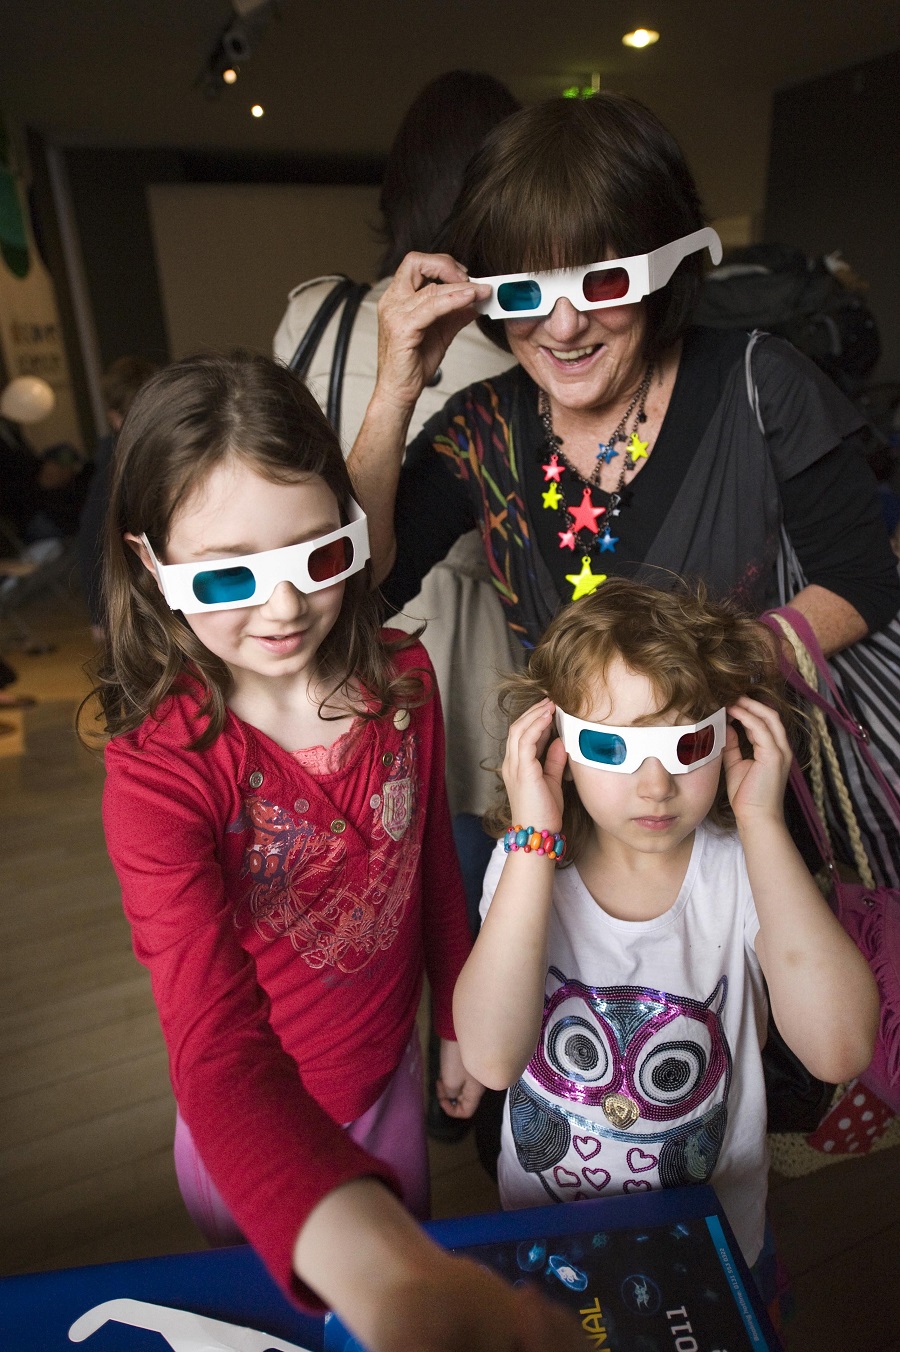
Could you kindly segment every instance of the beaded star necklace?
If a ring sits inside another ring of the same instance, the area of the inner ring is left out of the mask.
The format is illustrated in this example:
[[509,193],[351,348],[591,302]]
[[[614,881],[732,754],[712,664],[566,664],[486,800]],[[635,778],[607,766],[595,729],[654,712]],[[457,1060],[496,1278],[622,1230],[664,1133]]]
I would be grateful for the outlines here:
[[[647,419],[645,407],[654,372],[654,364],[651,360],[626,411],[606,443],[599,443],[594,469],[589,480],[583,477],[562,451],[562,439],[554,432],[549,400],[545,391],[540,390],[538,410],[545,432],[549,460],[542,467],[548,488],[542,493],[544,509],[561,511],[564,529],[558,532],[560,549],[576,550],[576,544],[586,551],[596,547],[599,553],[614,552],[619,539],[612,534],[612,524],[621,511],[622,495],[626,475],[634,469],[639,459],[647,457],[649,443],[640,439],[638,429]],[[608,506],[594,506],[592,487],[600,488],[601,468],[621,453],[616,446],[626,444],[617,484],[608,497]],[[584,553],[580,574],[566,575],[573,586],[573,599],[590,593],[606,579],[606,575],[591,573],[589,553]],[[565,468],[583,485],[581,502],[574,506],[568,503],[560,489],[560,479]],[[630,433],[625,430],[633,414],[634,418]],[[583,532],[587,533],[586,540],[579,539]],[[600,517],[604,518],[601,528],[597,521]]]

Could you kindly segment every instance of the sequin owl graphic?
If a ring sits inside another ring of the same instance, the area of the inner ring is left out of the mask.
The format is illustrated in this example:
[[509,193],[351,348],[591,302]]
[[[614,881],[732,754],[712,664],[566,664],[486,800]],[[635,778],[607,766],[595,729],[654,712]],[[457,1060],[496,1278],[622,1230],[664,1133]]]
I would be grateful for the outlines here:
[[721,1018],[727,995],[727,978],[723,975],[705,1002],[663,991],[631,986],[590,987],[551,968],[540,1042],[526,1070],[509,1093],[510,1124],[519,1164],[527,1173],[535,1175],[550,1198],[557,1202],[705,1182],[713,1172],[725,1132],[732,1061]]

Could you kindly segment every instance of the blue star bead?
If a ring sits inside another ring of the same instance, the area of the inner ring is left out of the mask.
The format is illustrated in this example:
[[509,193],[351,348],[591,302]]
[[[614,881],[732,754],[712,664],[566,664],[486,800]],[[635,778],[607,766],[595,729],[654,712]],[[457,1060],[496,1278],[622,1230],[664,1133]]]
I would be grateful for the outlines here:
[[618,542],[619,537],[613,537],[608,529],[604,535],[599,538],[599,552],[615,552],[615,546]]
[[598,443],[598,451],[596,459],[605,463],[610,463],[612,458],[617,457],[619,453],[614,448],[613,443],[606,444],[602,443]]

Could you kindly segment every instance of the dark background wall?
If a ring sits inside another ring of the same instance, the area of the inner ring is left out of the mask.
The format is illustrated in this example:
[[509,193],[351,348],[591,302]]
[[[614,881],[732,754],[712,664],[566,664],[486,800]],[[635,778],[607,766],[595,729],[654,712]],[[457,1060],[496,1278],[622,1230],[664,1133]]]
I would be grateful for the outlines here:
[[877,320],[882,343],[882,357],[873,377],[882,380],[900,381],[900,79],[900,52],[896,52],[777,92],[774,96],[770,159],[764,222],[764,240],[795,245],[816,256],[838,250],[870,284],[869,302]]

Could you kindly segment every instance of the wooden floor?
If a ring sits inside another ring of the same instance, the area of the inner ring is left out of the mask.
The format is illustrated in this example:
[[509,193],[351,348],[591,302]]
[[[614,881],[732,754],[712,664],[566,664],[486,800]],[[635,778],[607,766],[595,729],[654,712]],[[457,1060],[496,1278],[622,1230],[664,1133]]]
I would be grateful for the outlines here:
[[[24,755],[3,754],[16,746],[15,719],[0,710],[0,1269],[4,1274],[194,1250],[204,1245],[181,1205],[171,1160],[174,1107],[147,976],[133,956],[98,818],[103,764],[78,745],[72,732],[73,708],[88,685],[81,669],[92,649],[81,602],[65,596],[32,605],[27,613],[35,633],[56,643],[55,652],[40,656],[4,651],[21,676],[17,689],[39,700],[23,717]],[[900,1352],[900,1150],[894,1149],[823,1170],[799,1180],[771,1179],[771,1215],[780,1251],[794,1279],[797,1312],[785,1335],[788,1352]],[[458,1146],[432,1146],[435,1214],[443,1216],[496,1208],[496,1192],[478,1164],[470,1136]]]

